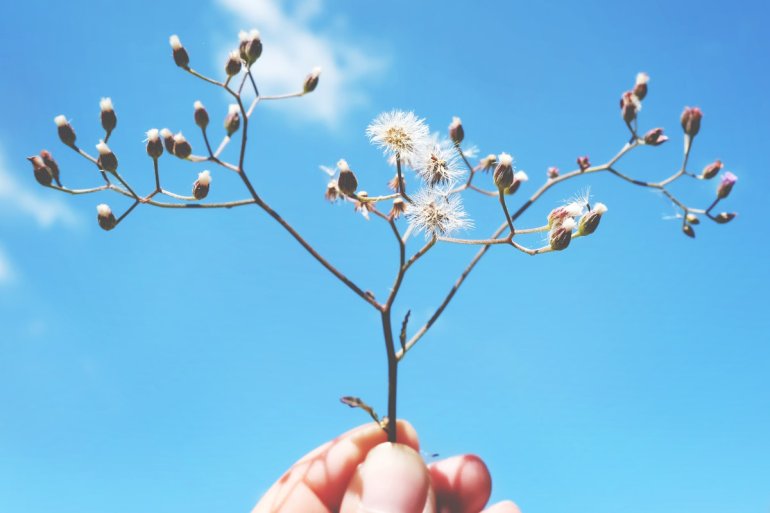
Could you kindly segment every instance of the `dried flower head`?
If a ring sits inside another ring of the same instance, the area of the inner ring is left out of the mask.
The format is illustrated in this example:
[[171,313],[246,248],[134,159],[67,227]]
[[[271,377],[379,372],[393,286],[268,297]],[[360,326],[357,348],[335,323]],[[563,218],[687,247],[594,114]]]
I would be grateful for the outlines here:
[[569,217],[557,226],[554,226],[549,233],[549,244],[552,250],[559,251],[566,249],[570,244],[572,236],[572,230],[576,227],[576,223],[574,219]]
[[160,130],[160,136],[162,137],[164,146],[169,153],[173,154],[174,144],[174,135],[169,128],[164,128]]
[[489,154],[480,161],[480,166],[481,170],[485,172],[489,172],[490,170],[494,169],[497,164],[497,156],[493,154]]
[[246,62],[247,66],[251,66],[261,55],[263,48],[260,36],[260,32],[255,28],[248,32],[243,31],[239,32],[239,41],[240,39],[239,49],[242,60]]
[[636,79],[635,86],[633,90],[634,95],[641,101],[646,97],[648,90],[648,83],[650,78],[648,74],[643,72],[637,73]]
[[459,230],[469,228],[473,225],[463,207],[459,194],[449,194],[445,191],[433,188],[423,188],[412,198],[414,202],[406,207],[406,215],[412,232],[424,232],[426,238],[447,235]]
[[389,216],[394,219],[398,219],[406,210],[406,203],[403,198],[399,197],[393,200],[392,208],[389,213]]
[[111,98],[102,98],[100,101],[100,118],[102,126],[106,133],[109,134],[114,130],[117,124],[117,119]]
[[358,182],[356,176],[350,168],[346,160],[340,159],[337,164],[337,167],[339,171],[339,175],[337,179],[337,187],[342,194],[348,196],[353,196],[358,186]]
[[146,132],[146,149],[147,153],[151,158],[156,159],[162,155],[163,151],[163,144],[160,139],[159,129],[152,128]]
[[513,159],[511,155],[506,153],[501,153],[498,157],[497,162],[498,162],[493,175],[493,179],[495,184],[499,190],[504,190],[508,188],[512,185],[514,180]]
[[35,179],[43,186],[50,186],[53,180],[53,175],[52,171],[45,163],[41,156],[26,157],[32,164]]
[[207,111],[205,107],[200,100],[196,100],[194,103],[194,120],[197,126],[205,130],[209,123],[209,116]]
[[186,50],[181,43],[180,38],[176,35],[172,35],[169,39],[169,43],[172,49],[172,54],[175,64],[180,67],[185,68],[189,67],[189,56]]
[[97,220],[100,227],[106,231],[112,230],[116,225],[117,221],[110,208],[107,204],[99,204],[97,207]]
[[191,155],[192,151],[191,146],[181,131],[173,136],[173,149],[172,153],[176,156],[181,159],[185,159]]
[[76,139],[76,135],[71,125],[67,119],[64,115],[59,115],[54,118],[54,121],[57,127],[58,133],[60,139],[65,145],[69,146],[74,147]]
[[320,67],[315,67],[307,76],[303,84],[303,93],[306,94],[311,92],[315,90],[319,82],[319,78],[322,70]]
[[434,187],[438,185],[444,185],[451,184],[458,180],[463,174],[463,169],[460,165],[459,158],[453,147],[447,144],[442,144],[438,143],[428,147],[416,157],[416,170],[419,175],[429,186]]
[[212,178],[209,170],[205,170],[198,174],[198,179],[194,182],[192,190],[192,195],[198,200],[202,200],[208,195]]
[[226,74],[230,77],[237,75],[241,71],[242,67],[242,63],[239,50],[233,50],[228,54],[228,58],[225,65],[225,70]]
[[398,155],[401,159],[409,160],[425,146],[430,140],[429,127],[412,112],[394,110],[390,112],[381,113],[366,129],[366,133],[371,143],[383,148],[386,155]]
[[241,120],[240,115],[240,106],[237,104],[230,104],[228,108],[228,113],[225,118],[224,122],[224,126],[228,136],[230,136],[234,133],[239,129]]
[[101,140],[96,146],[99,156],[97,161],[100,169],[111,172],[115,172],[118,167],[118,161],[116,156],[104,141]]
[[449,132],[450,138],[452,142],[458,145],[463,141],[464,137],[464,129],[460,118],[455,116],[449,126]]

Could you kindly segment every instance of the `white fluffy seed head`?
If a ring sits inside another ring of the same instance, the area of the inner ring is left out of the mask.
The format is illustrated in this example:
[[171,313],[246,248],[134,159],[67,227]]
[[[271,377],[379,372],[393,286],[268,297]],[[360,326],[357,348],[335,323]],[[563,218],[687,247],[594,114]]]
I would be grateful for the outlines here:
[[160,134],[164,139],[169,137],[173,137],[173,133],[167,128],[164,128],[160,130]]
[[173,136],[174,142],[178,144],[186,142],[186,138],[183,135],[181,131],[180,132],[176,134]]
[[464,209],[458,194],[449,194],[438,189],[424,188],[412,197],[414,203],[407,205],[406,214],[410,228],[414,232],[424,232],[426,238],[448,235],[455,231],[472,227],[472,223]]
[[248,35],[251,40],[255,40],[260,39],[260,34],[259,30],[255,29],[252,29],[249,33]]
[[528,175],[523,171],[519,171],[514,174],[514,179],[517,181],[524,182],[528,181]]
[[230,115],[239,114],[240,112],[240,108],[238,104],[230,104],[228,108],[228,112]]
[[569,217],[563,221],[562,226],[565,230],[571,231],[575,228],[577,224],[573,217]]
[[411,164],[420,176],[430,187],[451,185],[461,178],[465,170],[461,167],[458,155],[451,143],[437,143],[430,146],[424,147],[412,160]]
[[182,45],[180,39],[177,35],[171,35],[169,39],[170,46],[171,46],[173,50],[178,50],[182,48]]
[[398,154],[403,162],[409,161],[431,141],[429,130],[423,119],[419,118],[412,112],[395,110],[388,112],[382,113],[366,128],[366,133],[372,143],[382,148],[386,155],[390,156]]
[[104,141],[100,140],[100,141],[96,146],[96,148],[100,155],[105,155],[111,153],[111,151],[107,144]]
[[111,208],[106,204],[100,204],[96,207],[98,215],[98,216],[103,217],[109,217],[112,213]]
[[111,111],[113,110],[113,106],[111,98],[107,97],[105,97],[100,100],[100,107],[101,111]]
[[601,215],[605,213],[607,209],[606,205],[602,203],[596,203],[594,206],[593,211]]
[[499,154],[498,159],[499,164],[502,166],[510,167],[513,163],[513,159],[511,155],[503,152],[503,153]]
[[584,211],[584,204],[577,202],[568,203],[564,208],[568,215],[568,216],[575,217],[582,215]]
[[643,84],[647,84],[648,83],[650,78],[648,74],[644,72],[641,72],[637,74],[636,79],[636,84],[638,85]]
[[342,159],[340,159],[337,163],[337,168],[341,171],[348,171],[351,169],[350,168],[346,160]]
[[197,100],[194,103],[194,109],[197,110],[205,109],[205,108],[201,101]]
[[159,130],[155,128],[154,128],[152,129],[151,129],[146,132],[147,140],[148,141],[156,142],[159,138]]
[[211,184],[212,178],[210,172],[211,171],[205,170],[198,174],[198,183],[203,186],[207,186]]
[[65,116],[63,115],[59,115],[54,118],[55,125],[56,124],[58,128],[64,126],[68,124],[68,122]]
[[313,68],[311,72],[311,76],[316,78],[319,77],[322,71],[322,68],[318,66],[317,66]]
[[239,61],[240,61],[240,54],[239,50],[234,50],[230,52],[228,56],[230,60]]

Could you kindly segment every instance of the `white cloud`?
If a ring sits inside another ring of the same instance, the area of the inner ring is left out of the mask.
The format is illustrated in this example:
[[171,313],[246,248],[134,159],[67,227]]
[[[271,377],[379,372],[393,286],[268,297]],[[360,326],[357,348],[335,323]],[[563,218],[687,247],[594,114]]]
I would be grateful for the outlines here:
[[0,286],[8,284],[14,280],[15,274],[10,262],[2,247],[0,247]]
[[[299,90],[307,74],[317,65],[323,69],[318,88],[310,97],[282,102],[281,107],[289,109],[295,114],[333,126],[337,125],[348,111],[367,102],[366,84],[387,68],[387,60],[381,55],[363,50],[359,42],[355,44],[341,39],[339,27],[330,27],[326,32],[319,27],[319,16],[323,11],[323,0],[302,0],[292,3],[280,0],[219,0],[220,4],[231,11],[237,21],[237,27],[243,29],[258,28],[260,32],[264,47],[263,55],[254,67],[261,94],[281,94]],[[223,62],[226,51],[216,57]],[[233,38],[233,47],[237,46],[237,39]]]
[[41,195],[32,188],[37,186],[32,174],[31,167],[26,160],[21,160],[13,165],[9,164],[1,147],[0,149],[0,212],[4,218],[11,214],[19,214],[31,216],[43,228],[49,227],[56,223],[60,223],[71,226],[76,224],[77,218],[73,210],[69,207],[59,198],[49,197],[53,194]]

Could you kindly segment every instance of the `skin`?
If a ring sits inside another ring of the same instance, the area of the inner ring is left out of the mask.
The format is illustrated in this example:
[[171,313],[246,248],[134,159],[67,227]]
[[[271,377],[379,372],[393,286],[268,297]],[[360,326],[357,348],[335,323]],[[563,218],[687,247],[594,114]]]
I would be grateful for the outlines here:
[[352,430],[315,449],[295,463],[268,491],[255,507],[252,513],[477,513],[520,513],[518,507],[508,500],[485,508],[491,492],[491,477],[486,466],[481,459],[473,455],[461,455],[439,461],[427,466],[419,454],[419,443],[416,432],[408,422],[398,421],[398,444],[387,443],[385,433],[372,423]]

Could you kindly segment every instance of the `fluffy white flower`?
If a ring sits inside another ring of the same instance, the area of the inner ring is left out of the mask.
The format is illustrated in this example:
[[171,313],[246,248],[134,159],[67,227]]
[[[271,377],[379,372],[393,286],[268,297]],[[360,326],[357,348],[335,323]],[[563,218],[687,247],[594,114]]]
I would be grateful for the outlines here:
[[113,106],[111,98],[107,97],[103,98],[101,98],[100,103],[100,110],[103,111],[109,111],[113,110]]
[[366,133],[371,143],[383,148],[386,155],[399,155],[402,160],[409,160],[426,145],[429,139],[429,129],[424,120],[418,118],[413,112],[393,111],[380,114],[366,129]]
[[458,194],[450,194],[439,189],[424,188],[412,197],[413,203],[407,206],[406,211],[410,231],[415,232],[424,231],[426,238],[447,235],[455,231],[469,228],[473,225],[463,207]]
[[436,143],[423,149],[414,160],[416,165],[415,169],[420,176],[429,186],[434,187],[438,185],[447,185],[452,184],[458,180],[464,173],[464,168],[461,167],[460,160],[454,147],[447,144]]

